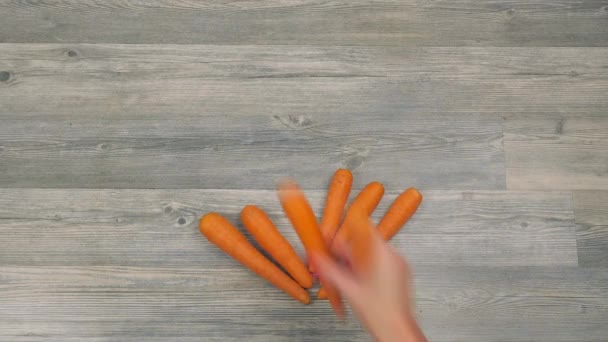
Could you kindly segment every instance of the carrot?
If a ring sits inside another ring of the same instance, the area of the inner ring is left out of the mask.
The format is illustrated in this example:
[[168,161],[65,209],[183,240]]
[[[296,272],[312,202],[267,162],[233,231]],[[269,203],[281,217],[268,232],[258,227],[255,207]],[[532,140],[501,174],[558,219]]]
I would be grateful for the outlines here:
[[199,224],[199,228],[202,234],[211,242],[245,266],[275,286],[299,301],[305,304],[310,303],[310,298],[308,292],[300,287],[299,285],[265,257],[247,241],[245,237],[227,220],[217,213],[208,213],[202,217]]
[[378,230],[383,240],[388,241],[394,236],[416,211],[422,200],[422,196],[418,190],[414,188],[409,188],[398,196],[392,204],[378,225]]
[[[378,182],[372,182],[367,185],[361,191],[350,206],[346,214],[344,222],[346,222],[350,213],[354,211],[360,210],[368,216],[373,212],[379,203],[384,193],[384,188],[382,184]],[[345,226],[343,222],[335,238],[343,241],[347,239],[349,234],[349,229]]]
[[[331,245],[333,239],[340,225],[344,210],[344,208],[349,196],[353,180],[353,175],[348,169],[338,169],[334,174],[329,187],[325,203],[325,207],[320,226],[320,230],[327,245]],[[314,266],[311,263],[309,266],[310,272],[315,272]]]
[[327,292],[324,287],[321,287],[317,293],[317,299],[321,300],[325,300],[328,299]]
[[311,288],[313,280],[311,275],[290,244],[280,233],[264,211],[254,205],[249,205],[244,207],[241,213],[241,219],[245,227],[251,234],[263,249],[269,253],[303,288]]
[[[314,213],[305,196],[296,183],[292,181],[284,181],[278,185],[278,193],[281,204],[306,250],[309,259],[316,255],[322,256],[330,258],[332,257],[323,239]],[[331,304],[338,316],[344,317],[344,310],[338,292],[332,287],[326,286],[329,300]]]
[[384,195],[384,189],[383,185],[379,182],[374,181],[366,185],[357,196],[351,205],[351,207],[360,205],[362,210],[369,216],[375,209]]
[[349,170],[343,169],[338,169],[335,173],[330,184],[326,199],[324,212],[320,226],[321,232],[327,245],[330,245],[340,224],[344,210],[345,205],[348,199],[353,180],[353,175]]

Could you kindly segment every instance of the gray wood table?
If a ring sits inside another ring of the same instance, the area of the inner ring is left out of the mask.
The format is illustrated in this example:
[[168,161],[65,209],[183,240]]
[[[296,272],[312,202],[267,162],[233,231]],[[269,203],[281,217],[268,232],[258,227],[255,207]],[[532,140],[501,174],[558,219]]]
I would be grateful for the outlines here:
[[221,212],[241,228],[237,214],[246,203],[262,206],[303,257],[305,253],[281,210],[273,190],[277,178],[292,175],[303,185],[318,215],[323,209],[324,191],[335,168],[345,167],[354,171],[356,191],[372,180],[382,181],[388,190],[373,218],[379,219],[399,191],[415,185],[426,197],[418,212],[391,244],[409,259],[415,271],[416,312],[427,335],[434,341],[607,341],[608,324],[608,0],[514,1],[474,0],[408,1],[286,1],[85,0],[41,1],[0,0],[0,341],[368,341],[368,337],[354,319],[342,324],[322,300],[304,307],[250,273],[205,241],[198,231],[198,217],[209,211]]

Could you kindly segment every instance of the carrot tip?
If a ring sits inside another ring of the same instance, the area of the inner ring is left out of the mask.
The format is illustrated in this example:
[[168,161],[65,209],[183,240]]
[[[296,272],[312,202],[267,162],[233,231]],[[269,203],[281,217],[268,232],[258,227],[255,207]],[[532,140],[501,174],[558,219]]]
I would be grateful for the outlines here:
[[277,188],[279,191],[284,190],[296,190],[300,188],[293,178],[285,178],[280,180],[277,183]]
[[311,277],[305,280],[301,280],[300,284],[303,288],[308,289],[312,287],[313,283],[313,278]]
[[306,296],[300,299],[300,302],[304,304],[305,305],[311,304],[310,303],[310,297],[307,292],[306,295]]
[[317,299],[321,300],[325,300],[328,299],[327,293],[324,288],[322,288],[318,291],[317,295]]

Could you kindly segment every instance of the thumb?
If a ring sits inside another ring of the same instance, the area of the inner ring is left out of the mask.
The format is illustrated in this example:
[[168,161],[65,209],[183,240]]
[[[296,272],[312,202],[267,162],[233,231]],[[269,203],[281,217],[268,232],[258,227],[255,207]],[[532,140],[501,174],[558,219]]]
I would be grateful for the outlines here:
[[361,290],[359,285],[353,275],[347,269],[328,257],[320,255],[314,255],[313,259],[321,278],[322,282],[327,282],[332,285],[350,302],[356,299]]

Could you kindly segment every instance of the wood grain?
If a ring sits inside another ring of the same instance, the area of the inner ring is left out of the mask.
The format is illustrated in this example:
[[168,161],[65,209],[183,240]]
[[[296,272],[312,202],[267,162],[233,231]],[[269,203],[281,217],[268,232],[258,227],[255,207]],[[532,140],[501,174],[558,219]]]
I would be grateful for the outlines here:
[[588,269],[578,268],[543,268],[535,267],[517,268],[485,267],[463,268],[418,268],[416,273],[416,303],[424,330],[429,332],[430,340],[529,341],[601,341],[606,332],[606,326],[602,323],[608,316],[608,302],[605,293],[607,289],[605,279],[607,274],[605,268]]
[[589,190],[608,190],[608,117],[599,117],[532,118],[528,117],[510,118],[505,121],[504,144],[506,156],[507,178],[507,189]]
[[608,191],[578,191],[574,193],[575,221],[577,224],[577,247],[578,251],[579,265],[589,267],[608,267]]
[[335,0],[192,1],[188,0],[0,0],[0,341],[326,341],[369,341],[357,322],[339,323],[325,301],[302,306],[231,260],[205,240],[196,229],[199,216],[217,210],[236,223],[241,207],[254,203],[264,208],[303,258],[305,253],[281,210],[273,190],[278,177],[293,176],[303,185],[317,213],[321,212],[327,184],[336,167],[353,169],[356,190],[373,180],[382,181],[389,190],[372,218],[377,221],[401,189],[416,185],[426,197],[417,213],[390,244],[409,259],[415,272],[416,314],[431,341],[572,341],[605,342],[608,335],[608,96],[608,0],[432,0]]
[[[100,266],[109,265],[132,266],[197,266],[202,264],[210,268],[234,267],[235,263],[203,238],[198,230],[198,218],[205,212],[217,210],[242,228],[236,217],[245,204],[255,204],[266,210],[281,231],[303,258],[304,253],[296,235],[283,214],[274,191],[213,190],[0,190],[0,240],[6,241],[0,252],[1,265],[28,266]],[[415,265],[492,265],[496,266],[553,265],[577,265],[575,230],[570,193],[480,191],[476,192],[444,191],[423,191],[425,199],[420,209],[404,230],[392,241],[395,247],[406,254]],[[315,211],[320,214],[324,197],[324,191],[307,191]],[[393,191],[387,194],[375,214],[374,219],[378,219],[398,193]]]
[[0,185],[7,188],[22,187],[45,188],[230,188],[273,189],[279,177],[294,176],[307,188],[320,189],[325,188],[332,171],[343,166],[354,171],[357,180],[355,186],[361,189],[363,182],[379,176],[388,188],[399,189],[414,185],[426,188],[455,189],[463,188],[484,189],[501,189],[505,187],[501,124],[500,119],[483,117],[454,119],[444,116],[415,117],[406,115],[377,118],[369,114],[351,121],[350,116],[340,117],[334,116],[322,117],[265,115],[236,118],[223,116],[189,117],[113,118],[41,117],[33,121],[17,119],[4,120],[0,130]]
[[608,225],[608,191],[576,191],[573,195],[575,210],[575,218],[577,223],[588,225]]
[[408,184],[437,189],[505,189],[504,162],[500,117],[508,115],[539,115],[571,109],[571,115],[603,114],[608,86],[608,74],[601,61],[608,59],[608,49],[582,49],[394,48],[387,49],[344,47],[268,47],[263,50],[250,46],[55,45],[3,44],[7,51],[0,60],[9,78],[0,84],[0,113],[3,119],[0,135],[0,186],[47,188],[273,188],[272,179],[295,172],[306,188],[321,188],[319,170],[349,167],[364,176],[380,173],[391,188],[402,188]]
[[479,0],[405,1],[319,1],[315,0],[221,1],[152,0],[143,2],[134,0],[110,0],[101,2],[89,0],[45,1],[23,1],[1,0],[0,4],[4,24],[0,29],[0,42],[27,43],[67,42],[78,43],[153,43],[164,44],[185,43],[222,44],[353,45],[484,46],[608,46],[607,4],[604,0],[514,1]]
[[[148,340],[159,341],[170,339],[180,341],[209,340],[317,340],[321,338],[333,341],[368,340],[354,321],[344,325],[336,319],[325,301],[304,306],[284,296],[242,268],[216,269],[201,265],[194,267],[159,268],[119,267],[0,267],[0,276],[3,280],[0,292],[0,338],[15,341],[41,341],[115,339],[126,341]],[[608,317],[608,273],[606,269],[547,267],[448,267],[434,266],[416,268],[417,313],[430,339],[434,341],[453,341],[454,336],[471,341],[600,341],[607,332],[604,322]]]
[[578,225],[577,230],[577,245],[579,265],[585,267],[608,267],[608,225]]
[[455,117],[476,114],[506,116],[514,114],[604,116],[608,101],[605,95],[608,91],[608,48],[486,48],[356,47],[171,45],[1,44],[0,70],[7,73],[7,79],[0,83],[0,114],[7,117],[28,118],[69,116],[72,121],[86,116],[106,119],[119,117],[136,119],[149,118],[154,115],[177,120],[183,116],[204,117],[214,115],[237,117],[256,115],[336,116],[343,119],[369,116],[395,117],[409,113],[419,117],[448,113]]

